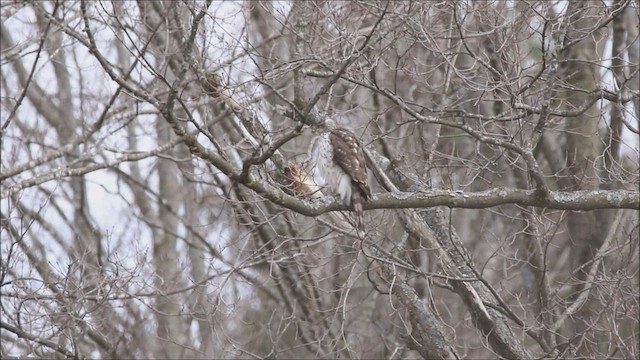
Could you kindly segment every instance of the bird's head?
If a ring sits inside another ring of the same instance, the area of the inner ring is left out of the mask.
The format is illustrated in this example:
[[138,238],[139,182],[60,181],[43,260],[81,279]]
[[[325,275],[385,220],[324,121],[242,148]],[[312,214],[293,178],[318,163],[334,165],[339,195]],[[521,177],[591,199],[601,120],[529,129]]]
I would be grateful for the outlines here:
[[326,117],[323,122],[316,125],[312,127],[312,132],[315,134],[319,134],[332,131],[340,127],[335,120],[329,117]]

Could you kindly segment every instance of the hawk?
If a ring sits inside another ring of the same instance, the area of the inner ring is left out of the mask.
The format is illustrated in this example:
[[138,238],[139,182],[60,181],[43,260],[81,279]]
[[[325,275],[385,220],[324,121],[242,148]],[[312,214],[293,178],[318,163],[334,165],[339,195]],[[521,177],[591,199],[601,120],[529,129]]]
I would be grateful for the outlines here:
[[284,181],[285,186],[284,190],[291,195],[297,196],[301,196],[304,198],[317,199],[321,197],[320,188],[313,180],[311,176],[296,164],[290,164],[283,169]]
[[350,131],[339,126],[333,119],[327,118],[323,124],[315,131],[320,133],[314,138],[309,148],[309,159],[314,164],[315,168],[323,178],[325,183],[334,193],[339,195],[342,202],[347,206],[353,205],[356,217],[357,230],[360,237],[364,237],[363,206],[363,201],[371,198],[371,191],[367,179],[367,172],[365,156],[362,146],[354,134]]

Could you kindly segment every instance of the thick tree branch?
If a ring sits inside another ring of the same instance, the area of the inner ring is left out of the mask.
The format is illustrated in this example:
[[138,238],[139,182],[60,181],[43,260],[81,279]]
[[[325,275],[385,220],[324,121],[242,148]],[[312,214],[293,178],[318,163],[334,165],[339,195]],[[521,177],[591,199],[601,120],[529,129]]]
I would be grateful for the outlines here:
[[[430,310],[426,308],[422,300],[418,296],[414,288],[409,285],[404,277],[396,272],[397,269],[388,263],[383,261],[379,262],[383,273],[391,288],[391,290],[400,300],[407,309],[410,315],[409,321],[413,324],[414,329],[410,337],[413,341],[414,348],[426,359],[458,359],[459,357],[454,348],[447,342],[440,322]],[[377,258],[386,258],[375,246],[367,246],[368,250]]]
[[32,341],[49,348],[65,356],[69,359],[75,359],[82,358],[76,353],[60,346],[54,342],[34,335],[28,333],[19,328],[7,323],[0,321],[0,328],[4,329],[14,334],[20,338],[23,338]]
[[413,193],[397,193],[383,194],[376,196],[374,200],[365,204],[364,209],[391,208],[426,208],[436,206],[445,206],[453,208],[485,208],[502,205],[511,204],[525,206],[530,206],[560,210],[581,210],[586,211],[590,210],[619,208],[640,209],[640,193],[635,191],[574,191],[570,192],[556,191],[549,192],[547,199],[538,197],[536,190],[526,190],[507,188],[494,188],[486,191],[469,193],[444,190],[432,190]]

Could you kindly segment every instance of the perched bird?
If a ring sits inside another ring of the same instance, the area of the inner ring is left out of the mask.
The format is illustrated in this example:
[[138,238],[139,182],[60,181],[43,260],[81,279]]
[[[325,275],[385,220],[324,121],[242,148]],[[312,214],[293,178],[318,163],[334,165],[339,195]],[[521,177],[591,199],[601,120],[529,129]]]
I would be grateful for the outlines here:
[[313,139],[308,152],[309,158],[316,170],[322,177],[325,183],[334,193],[339,195],[343,203],[348,206],[353,205],[356,217],[356,227],[359,237],[364,237],[363,202],[371,198],[371,191],[368,184],[365,154],[361,144],[352,132],[338,125],[333,119],[328,118],[314,130],[318,135]]
[[284,177],[283,182],[285,186],[284,191],[291,195],[301,197],[307,199],[317,199],[323,196],[320,190],[320,188],[313,180],[311,175],[306,172],[299,166],[295,164],[290,164],[285,167],[283,173]]

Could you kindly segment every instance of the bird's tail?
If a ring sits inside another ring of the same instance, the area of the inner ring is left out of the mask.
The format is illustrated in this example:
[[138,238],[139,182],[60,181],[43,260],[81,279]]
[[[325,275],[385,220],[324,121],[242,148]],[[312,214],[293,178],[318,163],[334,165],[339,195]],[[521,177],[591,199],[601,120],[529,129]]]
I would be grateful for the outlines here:
[[364,199],[358,190],[352,192],[351,202],[352,202],[354,209],[357,234],[360,239],[364,239],[365,234],[364,217],[363,203]]

